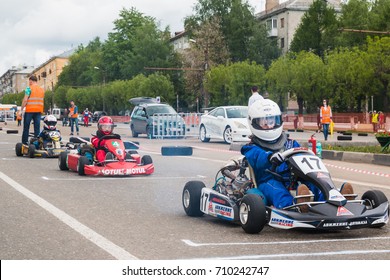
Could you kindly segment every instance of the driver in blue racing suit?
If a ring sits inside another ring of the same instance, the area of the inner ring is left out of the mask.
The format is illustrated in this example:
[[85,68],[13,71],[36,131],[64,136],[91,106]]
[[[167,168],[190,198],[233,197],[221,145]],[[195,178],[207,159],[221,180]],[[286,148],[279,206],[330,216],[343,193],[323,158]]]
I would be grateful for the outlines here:
[[[253,169],[257,186],[268,205],[272,205],[277,208],[283,208],[293,204],[294,198],[285,184],[273,177],[274,176],[265,170],[271,170],[273,164],[279,165],[276,170],[277,174],[285,175],[288,168],[281,153],[283,151],[292,148],[301,146],[297,141],[289,139],[283,131],[283,123],[280,108],[276,103],[269,99],[255,101],[248,110],[248,121],[252,134],[250,143],[245,145],[241,149],[241,153],[247,158],[248,162]],[[310,183],[300,184],[296,190],[296,194],[300,196],[313,194],[316,201],[320,201],[324,200],[324,196],[319,189]],[[340,190],[342,194],[353,194],[353,189],[350,183],[345,183]],[[297,203],[310,202],[310,197],[297,198]],[[300,207],[300,212],[307,212],[308,208],[306,204]]]
[[[50,132],[55,131],[59,132],[56,127],[57,122],[57,118],[53,115],[48,115],[46,116],[45,116],[43,121],[44,123],[43,130],[39,133],[37,141],[34,141],[34,144],[38,150],[40,148],[41,145],[44,149],[51,140],[50,136],[49,135]],[[60,137],[60,142],[62,138]]]

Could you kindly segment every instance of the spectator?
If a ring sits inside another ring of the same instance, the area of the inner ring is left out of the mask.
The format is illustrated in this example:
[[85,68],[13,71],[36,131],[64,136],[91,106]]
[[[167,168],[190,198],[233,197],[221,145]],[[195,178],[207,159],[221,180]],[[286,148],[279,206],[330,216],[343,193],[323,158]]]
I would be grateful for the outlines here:
[[89,119],[91,116],[91,114],[89,110],[87,109],[89,108],[86,108],[83,113],[83,119],[85,128],[86,127],[88,127],[89,123]]
[[29,77],[29,86],[26,88],[24,98],[22,102],[21,109],[17,114],[21,116],[24,109],[25,111],[23,120],[23,124],[22,143],[28,145],[29,129],[32,120],[34,123],[34,136],[38,137],[40,130],[41,115],[44,111],[44,97],[45,93],[43,89],[37,83],[37,78],[34,74]]
[[327,141],[329,130],[329,126],[332,120],[332,112],[331,107],[327,104],[327,100],[324,99],[323,101],[323,105],[320,110],[320,118],[323,130],[325,141]]
[[376,132],[377,132],[378,128],[378,118],[379,116],[377,112],[376,111],[375,109],[372,114],[372,119],[371,119],[373,127],[373,131]]
[[379,129],[385,129],[384,120],[385,122],[385,116],[383,112],[381,111],[379,111]]
[[251,92],[252,94],[249,99],[248,104],[248,110],[249,108],[256,100],[260,100],[264,99],[258,92],[258,88],[257,86],[253,86],[251,89]]
[[74,126],[76,127],[76,131],[78,136],[79,134],[78,117],[79,113],[78,111],[78,107],[75,104],[73,100],[70,102],[69,115],[70,121],[71,131],[70,135],[73,135],[74,131]]
[[67,126],[69,125],[68,120],[69,122],[69,116],[68,118],[69,112],[67,108],[65,108],[63,113],[62,120],[62,126]]

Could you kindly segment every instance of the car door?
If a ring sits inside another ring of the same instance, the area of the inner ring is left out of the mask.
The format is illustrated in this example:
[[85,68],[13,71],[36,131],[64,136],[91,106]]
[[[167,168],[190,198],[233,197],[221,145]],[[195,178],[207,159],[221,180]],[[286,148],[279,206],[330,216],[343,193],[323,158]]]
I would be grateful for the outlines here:
[[224,108],[218,108],[215,115],[216,116],[215,123],[215,133],[217,137],[223,139],[223,133],[225,129],[226,123],[226,114]]
[[134,112],[131,118],[132,123],[134,128],[134,131],[137,133],[146,133],[146,126],[147,122],[146,113],[145,109],[142,107],[137,107]]

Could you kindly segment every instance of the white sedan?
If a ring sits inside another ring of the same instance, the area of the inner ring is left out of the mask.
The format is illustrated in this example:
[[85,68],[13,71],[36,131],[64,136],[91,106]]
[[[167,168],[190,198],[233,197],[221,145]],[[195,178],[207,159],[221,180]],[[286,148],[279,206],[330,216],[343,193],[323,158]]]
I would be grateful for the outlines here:
[[208,113],[201,116],[200,125],[200,140],[203,142],[209,142],[211,138],[220,139],[224,141],[229,144],[236,141],[248,141],[251,134],[248,124],[247,118],[248,112],[248,106],[222,106],[214,109]]

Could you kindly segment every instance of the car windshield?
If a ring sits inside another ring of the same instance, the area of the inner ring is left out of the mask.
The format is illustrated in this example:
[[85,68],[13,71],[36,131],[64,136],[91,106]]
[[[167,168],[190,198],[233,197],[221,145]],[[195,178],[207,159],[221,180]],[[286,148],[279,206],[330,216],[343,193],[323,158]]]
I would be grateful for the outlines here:
[[170,106],[162,105],[160,106],[151,106],[146,109],[148,115],[152,116],[155,114],[177,114],[177,112]]
[[227,114],[227,118],[246,118],[248,114],[248,108],[244,106],[245,107],[235,107],[227,108],[226,110]]

